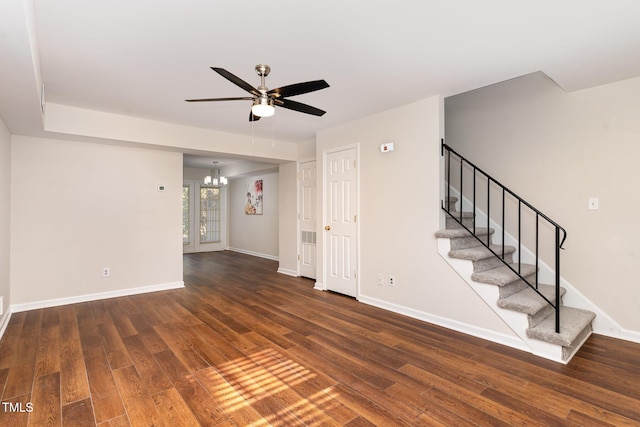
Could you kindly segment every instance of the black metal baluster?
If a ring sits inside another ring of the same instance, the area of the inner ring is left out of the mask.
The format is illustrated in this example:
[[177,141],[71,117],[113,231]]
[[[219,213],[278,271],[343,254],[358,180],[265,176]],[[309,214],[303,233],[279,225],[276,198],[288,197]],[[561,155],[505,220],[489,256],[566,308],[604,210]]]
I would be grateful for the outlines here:
[[539,215],[540,214],[536,213],[536,241],[535,248],[536,246],[535,253],[535,289],[538,289],[538,276],[539,254]]
[[451,173],[451,151],[447,149],[447,195],[446,208],[447,212],[450,212],[450,202],[451,198],[450,196],[451,186],[451,181],[450,177]]
[[518,201],[518,273],[521,274],[521,254],[522,250],[521,235],[521,212],[522,202],[519,198]]
[[505,190],[503,186],[502,191],[502,258],[504,261],[505,249],[505,225],[506,227],[505,220]]
[[459,202],[460,212],[459,219],[460,217],[460,223],[462,224],[463,201],[462,203],[463,197],[463,159],[464,158],[460,157],[460,198]]
[[490,184],[491,180],[490,177],[487,177],[487,246],[490,246],[490,237],[491,237],[489,232],[490,224]]
[[556,226],[555,240],[556,242],[556,259],[555,290],[555,295],[556,299],[555,301],[556,317],[555,332],[560,334],[560,236],[560,229]]
[[476,214],[476,168],[477,167],[473,166],[473,233],[475,236],[476,232],[476,220],[475,222]]

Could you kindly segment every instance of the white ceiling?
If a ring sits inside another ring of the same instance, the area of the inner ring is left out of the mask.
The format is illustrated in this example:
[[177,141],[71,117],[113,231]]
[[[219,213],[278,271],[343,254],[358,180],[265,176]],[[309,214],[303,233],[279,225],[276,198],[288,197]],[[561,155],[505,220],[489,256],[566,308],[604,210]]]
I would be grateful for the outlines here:
[[[0,114],[12,132],[25,133],[36,132],[36,123],[25,118],[39,107],[32,95],[40,77],[25,75],[24,62],[35,53],[49,102],[87,108],[236,133],[272,137],[286,141],[306,141],[314,138],[315,131],[438,94],[448,96],[537,71],[543,71],[568,91],[580,89],[640,75],[640,0],[394,0],[307,1],[139,0],[2,0],[0,23]],[[209,69],[213,66],[225,68],[256,87],[260,82],[253,66],[262,62],[273,68],[266,84],[270,88],[308,80],[325,79],[331,88],[292,98],[328,111],[323,118],[278,108],[274,119],[265,118],[252,126],[248,121],[250,101],[188,104],[183,99],[246,96],[245,92]],[[24,30],[11,17],[33,3],[37,40],[25,40]]]

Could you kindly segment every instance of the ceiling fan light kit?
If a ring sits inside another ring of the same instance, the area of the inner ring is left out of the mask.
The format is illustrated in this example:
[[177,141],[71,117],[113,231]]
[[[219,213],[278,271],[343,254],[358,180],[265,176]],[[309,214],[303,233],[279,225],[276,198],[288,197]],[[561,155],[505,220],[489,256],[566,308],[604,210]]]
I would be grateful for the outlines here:
[[261,96],[253,100],[253,104],[251,110],[254,116],[263,117],[268,117],[273,116],[275,112],[274,101],[270,98],[266,96]]
[[260,86],[256,88],[233,74],[222,68],[216,67],[211,67],[211,69],[237,86],[251,94],[251,97],[214,98],[198,99],[189,99],[185,102],[207,102],[241,100],[251,100],[252,104],[251,111],[249,115],[249,121],[254,121],[258,120],[262,117],[269,117],[274,115],[276,106],[312,115],[321,116],[327,112],[315,107],[295,101],[290,100],[285,98],[324,89],[330,86],[325,80],[317,80],[293,84],[269,90],[265,84],[265,79],[269,74],[271,70],[269,66],[264,64],[259,64],[255,66],[256,73],[260,76],[261,80]]

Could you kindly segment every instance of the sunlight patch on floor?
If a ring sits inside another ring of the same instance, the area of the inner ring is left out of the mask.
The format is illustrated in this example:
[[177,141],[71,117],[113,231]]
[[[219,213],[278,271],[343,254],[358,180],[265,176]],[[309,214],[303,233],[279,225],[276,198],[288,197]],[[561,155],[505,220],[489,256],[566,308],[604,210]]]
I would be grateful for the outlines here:
[[[264,411],[257,410],[270,425],[315,425],[328,423],[335,424],[323,411],[334,404],[336,393],[328,389],[322,389],[309,381],[317,378],[315,374],[305,367],[272,349],[266,349],[215,367],[225,381],[214,391],[214,396],[225,412],[234,412],[248,406],[255,408],[269,408]],[[257,426],[266,424],[262,423],[252,424]]]

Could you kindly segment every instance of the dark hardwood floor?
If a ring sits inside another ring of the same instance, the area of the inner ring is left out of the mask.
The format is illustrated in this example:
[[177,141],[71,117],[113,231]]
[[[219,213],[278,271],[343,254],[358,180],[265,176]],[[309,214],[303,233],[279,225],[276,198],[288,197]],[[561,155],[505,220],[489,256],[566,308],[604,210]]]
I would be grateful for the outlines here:
[[247,426],[278,425],[414,426],[515,425],[640,425],[640,345],[594,335],[568,365],[558,364],[512,349],[358,303],[351,298],[312,289],[313,281],[276,274],[277,262],[229,252],[184,255],[186,289],[182,289],[57,307],[14,314],[0,344],[1,426],[44,425],[88,426],[167,425]]

